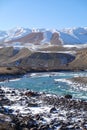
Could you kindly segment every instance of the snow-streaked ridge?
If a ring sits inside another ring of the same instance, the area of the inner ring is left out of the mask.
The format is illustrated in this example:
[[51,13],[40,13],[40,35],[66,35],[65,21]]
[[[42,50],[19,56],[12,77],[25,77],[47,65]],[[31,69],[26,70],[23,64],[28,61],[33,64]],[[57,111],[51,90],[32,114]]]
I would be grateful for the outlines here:
[[65,44],[82,44],[87,43],[87,27],[81,27],[77,28],[73,27],[75,28],[71,28],[60,30],[59,33],[60,31],[60,36]]
[[42,28],[42,29],[37,28],[37,29],[34,28],[32,29],[20,27],[17,27],[10,30],[6,31],[0,31],[0,41],[4,40],[4,42],[8,42],[8,41],[17,39],[25,36],[29,34],[34,32],[35,33],[39,32],[43,33],[43,41],[42,39],[41,44],[48,43],[50,43],[51,37],[52,39],[52,34],[54,33],[58,33],[59,35],[59,37],[64,44],[72,44],[70,45],[77,44],[83,44],[87,43],[87,27],[83,27],[75,28],[76,27],[72,28],[66,28],[61,30],[53,29],[46,29]]
[[12,29],[8,31],[7,32],[8,36],[6,40],[4,41],[6,42],[10,40],[12,40],[23,37],[32,32],[32,30],[27,28],[17,27]]

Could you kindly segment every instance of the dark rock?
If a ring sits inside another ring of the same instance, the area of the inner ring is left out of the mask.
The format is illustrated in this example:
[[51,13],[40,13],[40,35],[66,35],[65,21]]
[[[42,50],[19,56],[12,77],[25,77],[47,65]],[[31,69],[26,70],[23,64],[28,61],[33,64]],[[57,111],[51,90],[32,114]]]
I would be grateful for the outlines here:
[[32,127],[34,128],[30,128],[30,130],[38,130],[37,127]]
[[13,109],[5,108],[4,107],[4,112],[8,114],[9,114],[13,113],[14,110]]
[[24,128],[21,130],[30,130],[28,128]]
[[62,126],[61,126],[59,130],[71,130],[66,127]]
[[7,98],[6,97],[2,98],[2,100],[0,102],[0,104],[5,105],[10,105],[10,100]]
[[6,94],[11,94],[11,92],[9,91],[7,91]]
[[57,109],[54,107],[50,109],[50,113],[54,113],[57,112]]
[[39,94],[35,92],[29,91],[30,92],[26,92],[25,95],[28,96],[32,97],[33,96],[39,96]]
[[38,126],[37,125],[37,124],[36,120],[35,120],[31,118],[30,118],[27,123],[27,127],[30,128]]
[[15,91],[13,89],[12,94],[15,94]]
[[4,89],[3,91],[0,87],[0,94],[6,93],[4,91]]
[[36,103],[30,102],[32,103],[28,103],[28,106],[31,107],[38,107],[38,104]]
[[25,128],[27,126],[22,120],[20,123],[20,127],[23,128]]
[[41,118],[39,114],[36,114],[35,117],[36,120],[39,120]]
[[64,98],[71,99],[72,99],[72,95],[68,94],[64,96],[66,97]]
[[9,122],[3,122],[5,123],[0,123],[0,130],[15,130],[15,127],[11,127]]
[[0,97],[1,97],[5,96],[5,92],[1,89],[0,90]]
[[1,114],[0,115],[0,130],[15,130],[15,124],[11,124],[13,123],[10,121],[12,121],[9,115]]
[[48,126],[50,125],[45,124],[47,125],[41,125],[39,129],[40,130],[53,130]]
[[4,114],[5,112],[4,113],[4,108],[2,107],[0,107],[0,113]]

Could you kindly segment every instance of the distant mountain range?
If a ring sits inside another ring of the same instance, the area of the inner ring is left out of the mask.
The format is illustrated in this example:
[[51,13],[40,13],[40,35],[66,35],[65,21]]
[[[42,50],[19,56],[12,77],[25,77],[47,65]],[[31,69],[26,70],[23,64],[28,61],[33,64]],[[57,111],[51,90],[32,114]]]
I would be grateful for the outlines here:
[[25,44],[30,45],[34,44],[35,45],[45,45],[43,44],[52,45],[57,45],[68,44],[72,45],[77,44],[86,44],[87,42],[87,27],[72,28],[68,29],[59,30],[55,29],[50,30],[46,29],[31,29],[19,27],[17,27],[8,31],[0,31],[0,44],[3,45],[3,44],[6,45],[10,44],[23,45]]
[[87,70],[87,27],[81,28],[76,28],[59,30],[55,29],[50,30],[46,29],[31,29],[33,30],[26,28],[18,27],[8,31],[0,31],[0,74],[23,74],[28,72],[41,71],[59,71],[63,70],[67,71],[68,70],[70,71]]

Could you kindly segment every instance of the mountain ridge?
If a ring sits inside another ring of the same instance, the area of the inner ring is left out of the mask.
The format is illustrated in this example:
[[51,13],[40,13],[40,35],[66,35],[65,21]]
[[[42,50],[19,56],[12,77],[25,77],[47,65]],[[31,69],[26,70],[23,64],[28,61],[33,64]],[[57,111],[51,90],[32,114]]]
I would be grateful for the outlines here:
[[[52,43],[53,44],[55,38],[56,40],[55,41],[56,46],[57,45],[68,44],[74,45],[72,44],[83,44],[87,43],[87,27],[70,28],[66,28],[61,30],[55,29],[34,29],[34,28],[32,29],[20,27],[19,27],[6,31],[0,31],[0,43],[6,44],[9,43],[14,43],[18,42],[22,44],[23,43],[40,44],[38,45],[47,44],[51,44],[51,41]],[[54,39],[53,39],[51,38],[55,37],[54,38]],[[21,38],[21,42],[20,40]],[[52,41],[52,40],[53,40],[53,42]]]

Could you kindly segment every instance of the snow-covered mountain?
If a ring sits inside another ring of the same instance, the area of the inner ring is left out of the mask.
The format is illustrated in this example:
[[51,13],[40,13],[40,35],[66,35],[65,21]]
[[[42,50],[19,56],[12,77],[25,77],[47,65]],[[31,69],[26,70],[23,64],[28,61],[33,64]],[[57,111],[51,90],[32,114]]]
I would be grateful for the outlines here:
[[6,31],[0,31],[0,40],[2,40],[8,37],[8,35]]
[[28,44],[41,45],[46,44],[50,45],[50,44],[54,45],[69,44],[73,45],[74,44],[86,44],[87,42],[87,27],[74,28],[68,29],[59,30],[55,29],[50,30],[48,29],[30,29],[21,27],[17,27],[15,28],[14,28],[8,31],[0,31],[0,43],[2,44],[6,44],[4,45],[11,43],[9,44],[13,43]]
[[61,39],[63,40],[64,44],[82,44],[87,43],[87,27],[81,28],[80,26],[79,28],[65,29],[64,29],[60,31],[59,31]]
[[17,27],[12,29],[8,31],[7,32],[7,39],[6,37],[5,42],[12,40],[13,40],[26,36],[28,34],[32,33],[32,30],[31,30],[27,28]]

